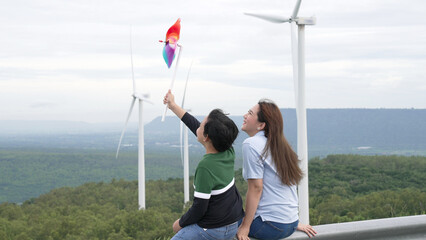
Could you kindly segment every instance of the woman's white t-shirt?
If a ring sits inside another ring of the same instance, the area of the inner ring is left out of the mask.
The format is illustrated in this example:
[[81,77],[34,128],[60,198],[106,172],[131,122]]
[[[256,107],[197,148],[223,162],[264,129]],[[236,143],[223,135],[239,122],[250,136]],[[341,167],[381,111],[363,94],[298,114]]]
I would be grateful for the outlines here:
[[282,223],[291,223],[298,220],[298,207],[297,186],[295,185],[289,186],[282,183],[277,173],[275,165],[271,158],[270,154],[265,158],[261,157],[266,144],[267,139],[265,136],[264,131],[260,131],[255,136],[247,138],[243,143],[243,176],[245,180],[252,179],[263,179],[263,191],[255,214],[255,218],[259,216],[261,217],[263,221],[270,221]]

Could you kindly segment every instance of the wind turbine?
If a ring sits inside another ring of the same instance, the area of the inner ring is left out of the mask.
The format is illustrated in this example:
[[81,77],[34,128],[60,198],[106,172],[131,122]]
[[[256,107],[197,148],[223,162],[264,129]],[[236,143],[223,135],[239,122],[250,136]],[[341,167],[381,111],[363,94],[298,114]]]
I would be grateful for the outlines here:
[[[299,205],[299,218],[301,223],[309,224],[309,202],[308,179],[308,158],[307,135],[306,110],[305,101],[305,48],[304,50],[305,40],[304,31],[305,25],[315,25],[316,21],[315,17],[306,18],[298,17],[297,15],[301,4],[301,0],[297,0],[295,7],[291,16],[286,18],[281,16],[265,14],[245,13],[247,15],[259,18],[275,23],[283,23],[287,22],[291,24],[292,59],[293,63],[293,75],[296,104],[297,124],[297,153],[300,160],[300,167],[304,174],[304,176],[300,182],[298,187]],[[296,24],[298,27],[298,43],[297,41],[295,32],[296,30]]]
[[130,31],[130,45],[131,63],[133,86],[133,90],[132,99],[129,111],[126,120],[119,142],[116,154],[116,158],[118,158],[121,143],[130,117],[136,100],[137,98],[139,101],[139,113],[138,136],[139,141],[138,146],[138,199],[139,209],[145,209],[145,169],[144,146],[144,137],[143,114],[143,102],[145,101],[152,104],[152,102],[148,100],[148,94],[143,94],[136,92],[136,86],[134,76],[133,65],[132,42],[132,34]]
[[[183,122],[181,120],[180,125],[180,135],[181,157],[184,170],[184,203],[187,203],[189,200],[189,156],[188,135],[188,128],[183,126]],[[186,93],[187,85],[189,77],[190,72],[192,67],[192,61],[189,69],[186,80],[185,85],[184,92],[181,106],[184,110],[184,105]],[[188,113],[191,110],[187,109]],[[183,139],[183,143],[182,145],[182,141]]]

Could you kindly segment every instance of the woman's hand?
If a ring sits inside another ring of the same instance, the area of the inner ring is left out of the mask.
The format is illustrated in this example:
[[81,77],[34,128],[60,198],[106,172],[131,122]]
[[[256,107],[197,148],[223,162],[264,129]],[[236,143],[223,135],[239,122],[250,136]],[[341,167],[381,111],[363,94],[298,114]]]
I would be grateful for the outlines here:
[[179,220],[181,219],[178,219],[174,222],[173,227],[173,231],[176,233],[182,229],[182,228],[179,224]]
[[170,89],[169,89],[163,100],[163,104],[167,104],[167,107],[172,110],[173,110],[172,108],[176,106],[175,100],[174,99],[174,95],[172,94]]
[[297,227],[297,230],[300,231],[305,232],[308,236],[309,238],[314,237],[317,233],[313,228],[311,225],[307,225],[299,223]]
[[248,236],[250,228],[245,227],[242,225],[241,225],[238,230],[237,235],[237,239],[240,240],[250,240],[250,238]]

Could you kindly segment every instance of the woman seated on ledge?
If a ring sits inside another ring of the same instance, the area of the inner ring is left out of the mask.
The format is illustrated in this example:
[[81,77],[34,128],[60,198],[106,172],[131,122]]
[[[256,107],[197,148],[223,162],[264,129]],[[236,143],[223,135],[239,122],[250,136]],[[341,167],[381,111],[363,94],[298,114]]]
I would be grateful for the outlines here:
[[243,177],[248,183],[248,189],[246,197],[246,214],[240,226],[237,234],[238,240],[248,240],[250,236],[259,239],[281,239],[290,236],[296,229],[305,232],[309,237],[315,236],[316,232],[310,225],[299,224],[298,215],[298,208],[297,185],[302,177],[302,172],[298,164],[298,157],[284,137],[283,128],[283,121],[281,113],[276,104],[269,100],[260,100],[256,105],[252,107],[244,117],[242,128],[249,136],[243,143]]
[[211,111],[207,117],[201,123],[195,118],[175,103],[173,94],[169,91],[163,101],[186,125],[197,137],[197,140],[205,147],[206,153],[197,166],[194,178],[194,195],[193,204],[189,210],[179,219],[173,224],[173,229],[176,233],[171,240],[182,239],[186,240],[195,239],[233,239],[237,233],[238,227],[238,222],[244,215],[242,207],[242,199],[238,192],[234,182],[234,166],[235,154],[232,145],[238,134],[238,128],[233,121],[218,109]]

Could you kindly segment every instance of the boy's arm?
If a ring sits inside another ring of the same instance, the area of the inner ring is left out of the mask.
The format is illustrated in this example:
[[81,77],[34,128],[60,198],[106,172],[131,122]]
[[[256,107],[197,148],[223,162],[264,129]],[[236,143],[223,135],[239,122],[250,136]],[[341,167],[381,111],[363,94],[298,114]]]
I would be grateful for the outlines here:
[[175,113],[177,117],[179,117],[192,132],[196,135],[196,131],[200,125],[200,122],[194,117],[185,110],[179,106],[175,103],[174,96],[171,92],[171,90],[170,89],[164,98],[163,103],[167,105],[169,109]]
[[182,122],[192,131],[195,136],[197,136],[196,131],[199,127],[200,126],[200,122],[194,117],[189,113],[187,112],[186,111],[181,119]]
[[185,227],[192,224],[196,223],[202,219],[208,207],[209,199],[203,199],[195,197],[194,198],[193,204],[191,207],[180,219],[179,222],[180,227]]

